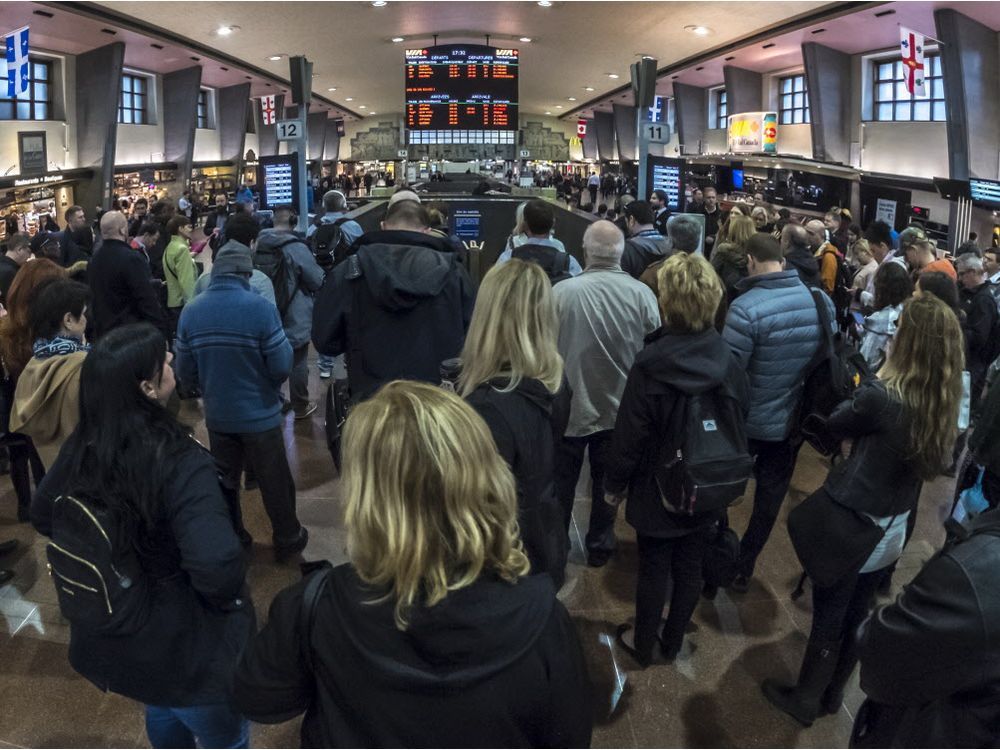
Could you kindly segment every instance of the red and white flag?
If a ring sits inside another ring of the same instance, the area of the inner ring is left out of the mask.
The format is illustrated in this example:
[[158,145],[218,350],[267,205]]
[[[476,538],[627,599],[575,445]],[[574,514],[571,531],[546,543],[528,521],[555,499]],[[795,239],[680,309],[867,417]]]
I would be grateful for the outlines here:
[[904,78],[908,92],[915,97],[926,97],[925,65],[924,52],[924,35],[904,27],[900,26],[900,43],[902,62],[904,69]]
[[263,124],[268,125],[273,125],[276,121],[276,95],[269,95],[260,98]]
[[579,119],[577,125],[577,131],[578,137],[582,138],[585,137],[587,129],[587,120],[583,119]]

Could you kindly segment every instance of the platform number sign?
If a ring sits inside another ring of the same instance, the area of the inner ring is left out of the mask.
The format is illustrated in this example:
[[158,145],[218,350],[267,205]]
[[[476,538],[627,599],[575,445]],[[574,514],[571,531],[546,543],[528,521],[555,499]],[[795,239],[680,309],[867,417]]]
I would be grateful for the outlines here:
[[277,141],[300,139],[303,135],[303,123],[299,120],[285,120],[276,122]]
[[670,127],[664,123],[651,123],[647,122],[642,125],[644,139],[648,142],[653,143],[667,143],[670,139]]

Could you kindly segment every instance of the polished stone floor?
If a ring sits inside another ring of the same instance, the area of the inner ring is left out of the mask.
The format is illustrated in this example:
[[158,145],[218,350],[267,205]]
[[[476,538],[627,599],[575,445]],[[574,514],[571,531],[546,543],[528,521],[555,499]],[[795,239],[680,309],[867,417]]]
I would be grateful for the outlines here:
[[[576,621],[600,699],[593,743],[595,747],[846,747],[854,713],[862,699],[855,676],[843,710],[806,730],[772,709],[759,692],[759,683],[767,676],[791,677],[797,670],[811,618],[808,595],[795,602],[789,598],[800,571],[784,526],[786,511],[820,484],[826,468],[814,453],[803,450],[781,519],[759,563],[759,576],[745,595],[720,592],[714,601],[700,601],[682,654],[674,665],[655,664],[642,672],[628,656],[609,646],[615,625],[632,618],[636,563],[635,534],[619,519],[619,551],[605,568],[592,570],[584,565],[580,542],[588,514],[589,478],[585,468],[578,490],[568,581],[560,595]],[[61,618],[44,562],[44,543],[29,526],[16,524],[15,500],[8,476],[0,477],[0,540],[13,537],[22,542],[18,550],[0,562],[17,573],[12,583],[0,589],[0,747],[147,747],[140,706],[125,698],[102,693],[70,669],[66,657],[68,626]],[[304,422],[285,421],[286,444],[297,483],[299,513],[312,535],[304,558],[345,561],[344,535],[339,518],[339,484],[323,441],[322,408]],[[298,578],[296,563],[274,564],[269,546],[270,531],[257,492],[247,492],[243,501],[247,524],[256,539],[249,579],[261,619],[275,593]],[[942,479],[925,487],[915,534],[899,566],[894,586],[907,582],[944,539],[941,524],[954,480]],[[299,727],[295,721],[276,726],[253,726],[252,745],[256,747],[297,747]],[[196,426],[199,438],[206,438],[198,402],[185,402],[181,418]],[[732,509],[732,525],[741,533],[749,516],[749,500]],[[321,385],[313,366],[311,387],[318,398]]]

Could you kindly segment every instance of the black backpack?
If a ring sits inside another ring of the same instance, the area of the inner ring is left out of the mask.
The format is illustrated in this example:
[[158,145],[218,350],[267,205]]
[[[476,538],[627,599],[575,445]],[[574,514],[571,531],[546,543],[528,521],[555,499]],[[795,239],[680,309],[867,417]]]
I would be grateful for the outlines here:
[[345,259],[349,254],[351,246],[342,230],[342,224],[349,220],[347,217],[340,217],[333,222],[319,224],[311,239],[311,248],[319,266],[327,272]]
[[534,262],[541,266],[553,285],[561,281],[571,278],[570,267],[570,258],[569,254],[552,247],[526,243],[513,249],[511,257],[530,262]]
[[654,475],[664,507],[670,512],[690,515],[723,510],[743,495],[752,472],[753,459],[749,452],[742,406],[725,387],[721,386],[712,391],[683,397],[678,428],[672,432],[681,436],[680,446],[669,450]]
[[126,537],[122,520],[116,512],[100,504],[70,495],[61,495],[54,500],[52,508],[52,534],[46,549],[49,571],[55,586],[62,614],[74,625],[107,634],[124,635],[136,632],[145,624],[151,609],[150,587],[133,544]]
[[864,358],[842,333],[830,333],[831,320],[821,290],[810,289],[822,331],[820,343],[816,353],[806,367],[801,406],[798,415],[798,429],[802,437],[823,456],[830,456],[837,452],[840,442],[828,432],[826,422],[837,406],[851,397],[854,391],[862,382],[871,378],[872,373]]
[[279,315],[283,318],[298,288],[297,279],[291,291],[289,291],[288,281],[293,272],[291,265],[284,250],[287,245],[302,241],[294,237],[276,245],[264,245],[258,244],[254,253],[253,265],[270,279],[274,288],[275,300]]

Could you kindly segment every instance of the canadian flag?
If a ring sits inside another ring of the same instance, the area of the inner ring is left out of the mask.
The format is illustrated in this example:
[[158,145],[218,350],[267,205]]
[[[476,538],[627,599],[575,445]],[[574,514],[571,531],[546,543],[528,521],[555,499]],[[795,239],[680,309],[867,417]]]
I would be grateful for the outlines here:
[[902,63],[905,67],[904,72],[906,87],[912,97],[926,97],[925,65],[924,56],[924,35],[901,26],[900,31],[901,38],[900,43]]
[[273,125],[276,121],[276,95],[262,96],[260,100],[261,104],[262,116],[263,124],[268,125]]
[[578,137],[582,138],[585,137],[587,129],[587,121],[584,119],[579,119],[577,125],[577,131]]

